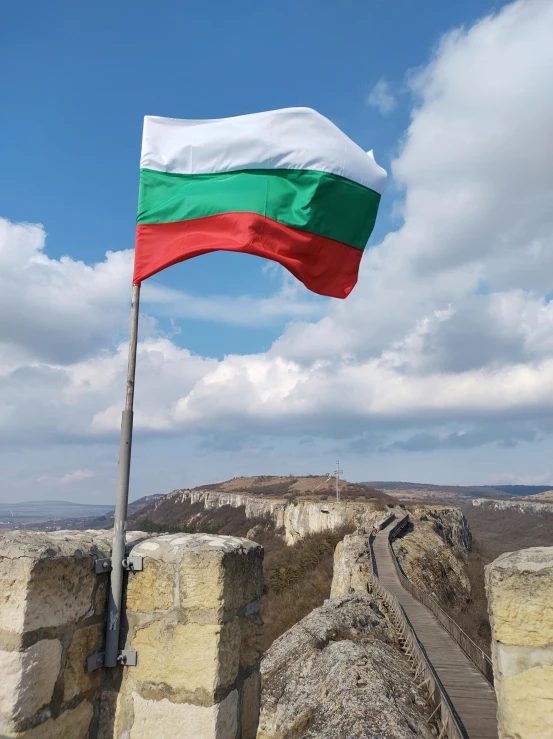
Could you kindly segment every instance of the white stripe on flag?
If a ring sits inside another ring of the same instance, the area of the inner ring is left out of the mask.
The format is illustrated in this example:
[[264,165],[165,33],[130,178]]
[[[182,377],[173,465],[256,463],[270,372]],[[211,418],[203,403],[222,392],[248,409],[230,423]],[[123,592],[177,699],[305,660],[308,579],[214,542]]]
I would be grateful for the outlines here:
[[141,167],[159,171],[187,174],[221,173],[245,169],[271,169],[316,170],[340,175],[382,194],[386,181],[386,171],[375,162],[371,151],[367,154],[328,119],[310,108],[288,108],[279,110],[222,119],[204,120],[186,120],[149,116],[145,117],[141,161]]

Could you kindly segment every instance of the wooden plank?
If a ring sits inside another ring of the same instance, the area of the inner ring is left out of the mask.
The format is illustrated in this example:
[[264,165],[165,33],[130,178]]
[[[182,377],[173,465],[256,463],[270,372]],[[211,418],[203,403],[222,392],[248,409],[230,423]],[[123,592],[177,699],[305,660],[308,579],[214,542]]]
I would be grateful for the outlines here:
[[379,532],[374,540],[373,545],[376,573],[384,586],[394,594],[404,609],[438,676],[466,730],[470,739],[498,739],[496,716],[497,707],[495,693],[491,686],[439,622],[432,612],[403,588],[396,571],[389,548],[388,539],[390,529],[395,525],[395,520],[385,529]]

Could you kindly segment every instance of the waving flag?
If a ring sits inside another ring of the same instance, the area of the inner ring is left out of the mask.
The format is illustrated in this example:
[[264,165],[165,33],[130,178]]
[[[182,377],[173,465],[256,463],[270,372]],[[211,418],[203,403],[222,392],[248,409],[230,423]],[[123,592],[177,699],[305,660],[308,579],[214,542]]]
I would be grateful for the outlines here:
[[325,117],[308,108],[292,108],[216,120],[184,120],[146,116],[144,123],[134,275],[134,285],[172,264],[216,250],[237,251],[268,258],[281,264],[315,293],[345,299],[357,282],[358,269],[364,248],[373,229],[380,199],[386,180],[386,172],[376,164],[371,152],[366,153]]

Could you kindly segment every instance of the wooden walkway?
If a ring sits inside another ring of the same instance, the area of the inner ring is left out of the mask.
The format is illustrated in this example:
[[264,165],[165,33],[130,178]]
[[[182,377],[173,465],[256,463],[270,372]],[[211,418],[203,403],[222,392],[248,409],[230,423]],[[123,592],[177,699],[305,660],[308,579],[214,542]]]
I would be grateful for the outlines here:
[[377,576],[385,587],[396,597],[407,615],[457,713],[463,724],[470,739],[497,739],[498,735],[496,715],[497,707],[495,693],[493,688],[436,619],[432,612],[405,590],[399,581],[389,548],[388,537],[390,529],[395,525],[395,521],[377,534],[373,543],[373,549]]

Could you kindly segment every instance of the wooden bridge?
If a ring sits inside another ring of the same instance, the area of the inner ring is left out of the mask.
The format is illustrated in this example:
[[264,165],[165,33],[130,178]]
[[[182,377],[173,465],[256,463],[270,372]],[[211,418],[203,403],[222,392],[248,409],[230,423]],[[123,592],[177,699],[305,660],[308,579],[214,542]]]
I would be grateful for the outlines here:
[[[472,739],[498,739],[496,713],[497,708],[495,693],[490,681],[483,676],[488,672],[487,658],[479,649],[454,623],[445,623],[450,620],[438,607],[434,608],[436,615],[412,595],[402,584],[402,579],[408,588],[418,594],[416,588],[410,586],[401,572],[390,546],[390,537],[400,527],[405,514],[399,509],[395,509],[396,518],[377,534],[372,543],[374,573],[380,582],[398,601],[439,680],[453,709],[454,721],[459,727],[447,733]],[[437,616],[448,626],[448,632],[441,624]],[[465,652],[472,654],[472,661]],[[463,644],[465,651],[456,642]],[[419,596],[424,600],[422,592]],[[474,665],[479,664],[480,670]]]

